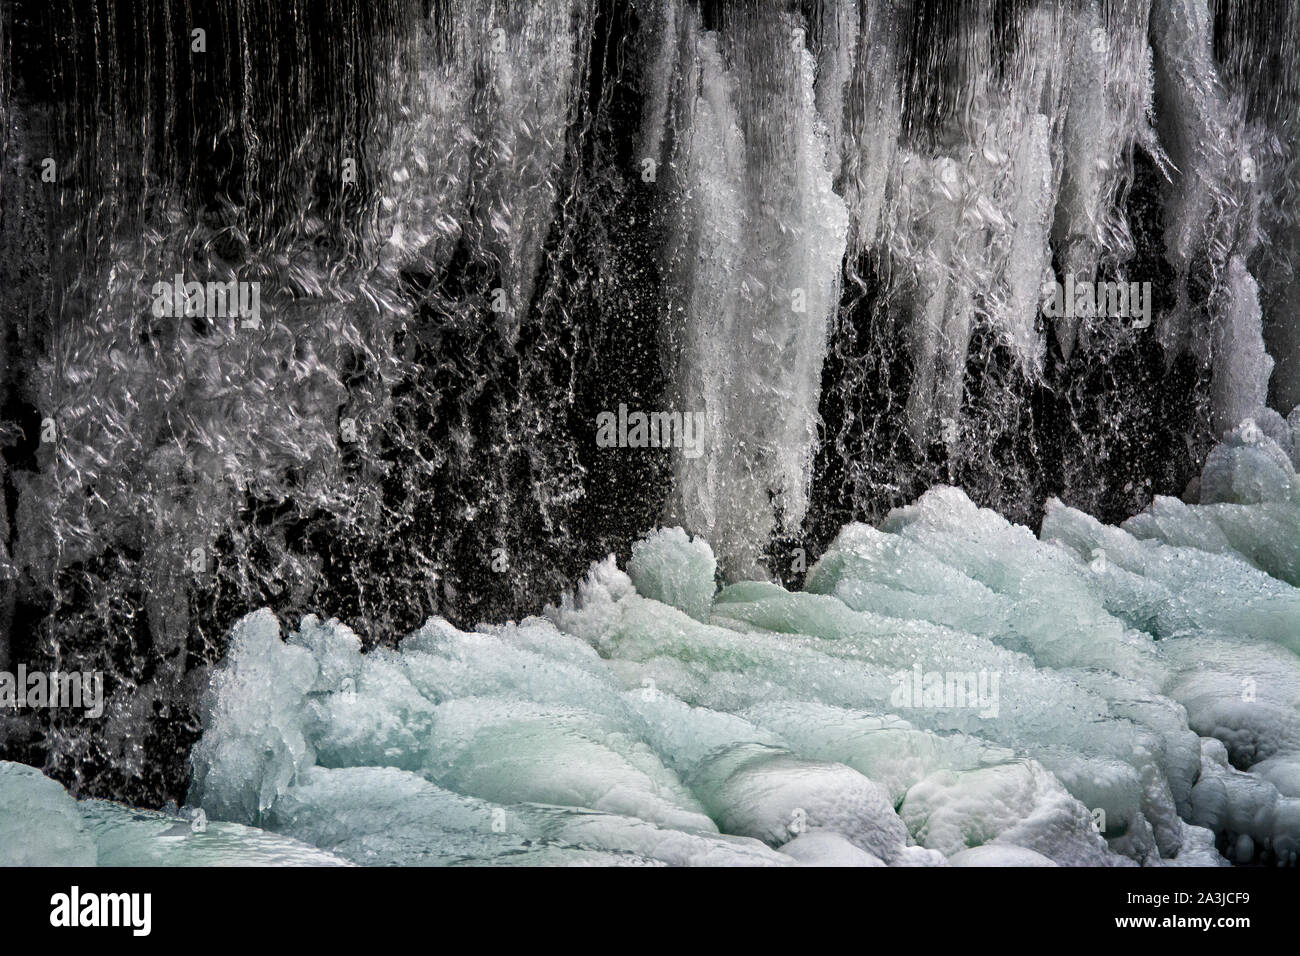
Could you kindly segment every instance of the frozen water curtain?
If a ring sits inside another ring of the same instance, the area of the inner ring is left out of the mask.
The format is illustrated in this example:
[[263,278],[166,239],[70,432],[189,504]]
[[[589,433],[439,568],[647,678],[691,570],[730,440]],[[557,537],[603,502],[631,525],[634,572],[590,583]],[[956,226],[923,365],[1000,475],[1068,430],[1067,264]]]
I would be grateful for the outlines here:
[[[232,842],[273,862],[492,862],[529,851],[541,862],[796,863],[1295,864],[1300,837],[1300,14],[1290,3],[1152,0],[9,0],[0,7],[0,763],[0,800],[38,807],[69,830],[10,859],[143,860],[152,831],[200,809]],[[75,674],[82,707],[57,700]]]

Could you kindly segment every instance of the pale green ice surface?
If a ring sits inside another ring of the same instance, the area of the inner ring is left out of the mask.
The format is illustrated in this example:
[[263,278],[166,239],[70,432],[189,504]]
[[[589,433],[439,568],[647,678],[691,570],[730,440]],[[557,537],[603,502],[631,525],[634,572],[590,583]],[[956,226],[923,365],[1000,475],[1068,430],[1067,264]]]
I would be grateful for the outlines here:
[[0,761],[0,862],[0,866],[347,866],[347,861],[315,846],[281,835],[234,823],[197,821],[191,818],[131,808],[105,800],[75,800],[61,786],[32,767]]

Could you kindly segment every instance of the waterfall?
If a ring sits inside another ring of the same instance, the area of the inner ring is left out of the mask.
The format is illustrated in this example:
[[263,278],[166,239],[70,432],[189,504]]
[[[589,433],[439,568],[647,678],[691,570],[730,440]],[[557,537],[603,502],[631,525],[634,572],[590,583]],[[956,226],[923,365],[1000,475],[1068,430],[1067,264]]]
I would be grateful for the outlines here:
[[844,203],[832,190],[830,138],[815,108],[814,59],[805,47],[804,26],[793,18],[758,16],[731,21],[722,33],[701,30],[693,13],[681,22],[674,81],[680,101],[670,108],[672,202],[679,210],[667,256],[672,280],[664,338],[674,378],[671,406],[704,413],[706,449],[701,458],[676,457],[674,499],[667,518],[719,542],[726,574],[740,578],[761,574],[760,555],[775,530],[797,529],[806,511],[822,364],[837,296],[848,221]]
[[[820,639],[854,632],[840,609],[916,620],[937,655],[943,627],[978,636],[980,668],[1033,652],[1024,686],[1067,693],[1037,670],[1061,666],[1032,582],[1045,579],[1104,632],[1113,664],[1142,633],[1143,694],[1177,696],[1158,674],[1186,665],[1146,646],[1187,629],[1223,641],[1221,608],[1165,607],[1188,582],[1148,563],[1129,537],[1197,550],[1196,570],[1229,574],[1285,607],[1295,582],[1290,526],[1300,384],[1300,15],[1287,6],[1208,0],[734,0],[289,0],[198,8],[184,0],[13,0],[0,9],[0,475],[0,665],[105,674],[104,718],[28,708],[0,714],[0,756],[40,765],[74,791],[155,807],[186,795],[192,749],[213,718],[203,703],[233,646],[302,681],[302,710],[328,648],[306,616],[343,621],[368,659],[410,642],[477,660],[472,627],[539,615],[626,676],[660,682],[689,705],[747,720],[776,700],[639,656],[656,605],[690,607],[682,630],[776,683],[787,678],[764,642],[796,618]],[[1125,769],[1171,779],[1168,814],[1150,806],[1133,858],[1171,847],[1193,797],[1180,769]],[[1106,760],[1128,758],[1064,732],[1047,744],[1002,724],[986,743],[1032,749],[1068,791],[1086,774],[1051,760],[1054,745]],[[1069,698],[1109,720],[1123,695],[1079,676]],[[811,650],[807,665],[830,682],[821,706],[850,707],[854,692]],[[998,572],[956,543],[966,528],[1012,555]],[[1125,567],[1122,596],[1097,590],[1052,548],[1104,576]],[[609,718],[567,715],[587,741],[632,733]],[[655,812],[691,827],[716,793],[698,805],[677,793]],[[671,767],[710,792],[715,767],[698,755]],[[301,674],[279,658],[279,634],[312,645]],[[971,733],[965,722],[918,717],[917,734]],[[799,721],[763,710],[786,747]],[[293,755],[290,777],[311,763],[295,739],[274,752]],[[893,573],[920,576],[915,594],[886,586]],[[1209,733],[1194,705],[1179,732]],[[438,786],[479,779],[444,766]],[[946,603],[950,585],[973,607]]]

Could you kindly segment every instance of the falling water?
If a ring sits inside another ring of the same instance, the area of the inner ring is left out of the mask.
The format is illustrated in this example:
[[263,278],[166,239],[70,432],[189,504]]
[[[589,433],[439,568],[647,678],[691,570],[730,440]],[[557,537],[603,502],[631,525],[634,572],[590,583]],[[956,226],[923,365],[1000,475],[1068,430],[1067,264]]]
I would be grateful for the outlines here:
[[[937,513],[948,485],[1014,523],[1094,545],[1081,513],[1146,529],[1175,499],[1208,506],[1241,499],[1234,449],[1262,433],[1291,462],[1300,394],[1299,156],[1300,16],[1285,7],[1198,0],[984,0],[960,5],[931,0],[533,0],[236,0],[210,9],[179,0],[13,1],[0,12],[0,398],[0,670],[18,661],[107,674],[108,711],[95,726],[56,711],[4,716],[0,751],[43,767],[75,791],[153,806],[185,797],[191,749],[203,729],[199,702],[241,617],[265,607],[291,632],[306,613],[342,619],[371,647],[390,647],[434,617],[450,629],[551,611],[571,634],[585,594],[622,601],[617,568],[582,577],[609,553],[626,565],[643,533],[678,526],[712,546],[697,578],[726,585],[799,586],[818,557],[884,548],[854,521],[936,535]],[[1053,288],[1150,284],[1150,316],[1046,311]],[[597,444],[597,420],[629,411],[701,423],[699,454],[675,440]],[[256,314],[213,310],[208,283],[234,283]],[[1265,571],[1289,559],[1237,541]],[[700,707],[735,703],[700,691]],[[781,630],[755,610],[753,628]],[[932,622],[979,631],[971,619]]]

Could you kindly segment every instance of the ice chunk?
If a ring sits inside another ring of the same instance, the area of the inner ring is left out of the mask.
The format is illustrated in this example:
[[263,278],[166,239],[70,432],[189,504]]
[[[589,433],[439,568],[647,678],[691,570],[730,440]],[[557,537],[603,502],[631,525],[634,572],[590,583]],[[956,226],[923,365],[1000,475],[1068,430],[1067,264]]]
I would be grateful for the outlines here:
[[438,706],[427,774],[437,783],[456,791],[500,803],[528,802],[595,809],[635,817],[684,830],[713,831],[715,826],[671,770],[663,766],[656,754],[615,722],[583,709],[535,705],[529,702],[480,699],[450,701]]
[[308,735],[315,748],[317,763],[323,766],[387,765],[416,770],[423,764],[433,721],[434,704],[419,692],[407,675],[403,656],[380,649],[360,658],[353,676],[343,677],[333,693],[314,695],[309,702]]
[[1300,753],[1288,753],[1271,757],[1253,764],[1250,768],[1250,772],[1271,783],[1285,797],[1300,797]]
[[790,858],[771,849],[758,840],[729,834],[684,832],[659,826],[644,820],[605,814],[548,810],[555,824],[544,832],[553,839],[586,847],[596,847],[634,854],[640,858],[675,866],[781,866],[790,864]]
[[322,848],[357,863],[376,865],[445,865],[452,862],[485,859],[512,852],[523,852],[528,840],[538,835],[537,827],[526,818],[483,801],[448,792],[411,773],[391,768],[358,767],[330,769],[314,767],[304,770],[296,784],[285,791],[265,817],[268,828]]
[[318,664],[319,671],[317,681],[311,689],[316,692],[332,692],[349,688],[353,689],[363,667],[360,639],[354,632],[336,619],[332,619],[322,624],[316,615],[308,615],[301,620],[298,630],[287,639],[286,643],[309,650]]
[[521,623],[463,633],[441,618],[432,618],[420,629],[401,643],[401,660],[407,676],[419,693],[434,703],[465,697],[518,696],[538,702],[587,706],[603,711],[622,709],[621,686],[588,643],[561,632],[548,622],[532,617]]
[[452,793],[410,773],[388,768],[309,769],[276,805],[269,822],[276,828],[359,863],[417,865],[497,864],[550,865],[603,865],[665,863],[672,865],[784,865],[791,861],[756,841],[665,829],[647,821],[591,811],[523,805],[504,806]]
[[293,780],[298,771],[314,762],[314,753],[306,738],[307,694],[316,686],[320,671],[310,650],[285,644],[280,638],[280,629],[273,613],[265,608],[240,619],[232,631],[225,666],[214,671],[202,704],[204,734],[192,751],[193,779],[189,799],[216,819],[255,824]]
[[871,714],[814,703],[774,702],[751,708],[744,714],[760,725],[778,732],[791,748],[802,756],[845,763],[886,788],[892,805],[898,805],[911,785],[940,769],[964,770],[1011,760],[1013,752],[961,734],[941,735],[914,728],[909,722],[897,716]]
[[1139,541],[1120,528],[1110,528],[1054,499],[1048,502],[1041,533],[1044,538],[1071,550],[1080,567],[1089,567],[1095,594],[1111,612],[1154,635],[1167,638],[1203,632],[1239,634],[1261,641],[1274,641],[1300,654],[1300,591],[1232,556],[1189,548],[1165,546],[1155,541]]
[[1231,848],[1234,861],[1240,863],[1258,862],[1295,866],[1300,848],[1300,799],[1282,796],[1269,781],[1258,775],[1237,771],[1229,765],[1227,752],[1221,742],[1208,737],[1203,743],[1202,774],[1192,793],[1191,822],[1215,832],[1222,843]]
[[545,611],[547,618],[559,629],[580,638],[602,652],[610,650],[610,635],[623,615],[624,607],[620,602],[636,591],[629,576],[617,567],[616,558],[612,554],[602,561],[593,564],[588,574],[581,579],[574,592],[565,592],[559,606],[548,605]]
[[83,801],[79,806],[87,826],[96,839],[98,866],[344,866],[347,861],[333,854],[288,837],[235,823],[206,821],[199,827],[192,818],[130,808],[105,801]]
[[950,865],[943,854],[938,851],[914,845],[909,845],[903,849],[890,865],[896,867],[941,867]]
[[858,847],[836,832],[828,830],[814,829],[802,833],[780,848],[780,852],[787,854],[804,865],[828,867],[885,867],[885,863],[877,857]]
[[1061,865],[1115,865],[1128,861],[1109,851],[1087,808],[1068,794],[1058,781],[1035,761],[1022,762],[963,772],[941,771],[912,786],[898,811],[919,845],[938,850],[949,858],[965,849],[990,843],[1009,844],[1033,850]]
[[705,762],[687,780],[724,832],[757,838],[772,846],[780,846],[810,829],[834,830],[852,844],[889,863],[907,845],[907,831],[893,809],[885,790],[845,765],[805,759],[773,747],[744,745],[723,751]]
[[1289,455],[1276,441],[1263,432],[1253,420],[1247,420],[1233,429],[1209,454],[1201,475],[1200,498],[1202,504],[1221,502],[1253,504],[1269,501],[1300,502],[1300,484]]
[[1057,863],[1035,851],[1019,846],[995,844],[985,844],[955,853],[948,860],[949,866],[960,867],[1057,867]]
[[113,802],[94,799],[74,800],[57,782],[24,765],[0,761],[0,864],[7,866],[345,866],[344,860],[293,839],[234,823],[199,820],[190,813],[182,816],[127,807]]
[[641,734],[678,773],[684,776],[694,771],[706,758],[719,751],[741,744],[760,744],[773,747],[783,746],[782,738],[769,730],[758,726],[743,717],[702,707],[693,707],[651,685],[637,691],[629,691],[629,697],[639,714]]
[[810,593],[834,595],[852,608],[900,618],[926,620],[983,635],[998,635],[1009,631],[1010,600],[945,563],[909,539],[858,523],[845,525],[818,562],[809,571],[803,588]]
[[1121,527],[1139,539],[1160,541],[1176,547],[1189,547],[1211,552],[1233,554],[1273,576],[1293,585],[1300,585],[1300,505],[1284,502],[1267,502],[1251,505],[1228,503],[1189,505],[1175,498],[1157,496],[1146,510],[1124,522]]
[[1185,825],[1181,848],[1175,857],[1158,861],[1150,861],[1151,865],[1186,867],[1225,867],[1231,865],[1229,861],[1220,855],[1215,845],[1215,836],[1213,832],[1203,827]]
[[93,866],[96,862],[96,847],[91,834],[84,825],[76,802],[59,783],[45,776],[36,768],[0,760],[0,866]]
[[[853,611],[832,597],[790,593],[770,583],[747,582],[727,587],[715,602],[714,626],[703,625],[677,611],[620,588],[610,571],[600,566],[579,591],[590,599],[591,619],[571,601],[557,615],[568,628],[593,635],[627,683],[670,694],[695,707],[734,712],[781,738],[785,746],[804,757],[844,763],[883,783],[893,802],[921,774],[952,766],[965,769],[1007,759],[1006,750],[956,737],[928,739],[922,731],[961,731],[1003,745],[1034,749],[1056,746],[1076,753],[1128,762],[1143,788],[1142,808],[1166,852],[1176,852],[1179,843],[1166,818],[1175,815],[1167,780],[1174,779],[1184,797],[1189,790],[1197,759],[1187,754],[1185,715],[1157,692],[1166,668],[1157,661],[1147,663],[1152,680],[1097,685],[1114,693],[1129,720],[1112,719],[1107,699],[1082,687],[1082,669],[1068,678],[1035,668],[1031,660],[978,637],[924,623],[901,621]],[[997,672],[1001,691],[996,707],[927,706],[923,700],[905,711],[908,717],[874,740],[865,736],[871,715],[899,710],[899,673],[909,688],[916,661],[941,673]],[[756,737],[753,727],[691,718],[693,728],[711,728],[690,745],[695,761],[707,741],[725,747]],[[1082,574],[1059,549],[1049,549],[1063,576]],[[654,731],[647,734],[662,749],[681,739]],[[1132,853],[1151,854],[1150,838],[1126,848]]]
[[1203,736],[1216,738],[1225,746],[1233,765],[1246,769],[1267,758],[1300,750],[1300,660],[1293,652],[1274,645],[1262,645],[1237,637],[1216,637],[1201,636],[1168,642],[1168,655],[1179,667],[1167,692],[1187,708],[1189,726]]
[[717,566],[709,544],[699,538],[691,539],[682,528],[665,528],[649,534],[633,545],[627,573],[639,594],[678,608],[697,620],[707,623],[716,589],[714,578]]
[[[1070,793],[1090,810],[1100,831],[1113,849],[1132,859],[1144,862],[1159,858],[1160,852],[1153,827],[1144,814],[1148,809],[1145,802],[1147,796],[1140,771],[1130,763],[1111,758],[1087,757],[1068,752],[1036,749],[1035,756],[1045,768],[1051,771]],[[1172,855],[1180,846],[1180,833],[1171,833],[1163,849]],[[1164,808],[1173,817],[1172,799],[1166,799]]]
[[[913,505],[891,511],[882,528],[919,544],[935,557],[1010,600],[1007,632],[993,636],[1003,645],[1030,654],[1038,664],[1053,667],[1098,667],[1132,676],[1145,675],[1158,680],[1159,661],[1149,638],[1133,632],[1105,608],[1083,568],[1062,549],[1036,539],[1030,529],[1012,524],[991,510],[979,508],[959,489],[936,486]],[[1062,607],[1070,608],[1068,619],[1059,614]]]

